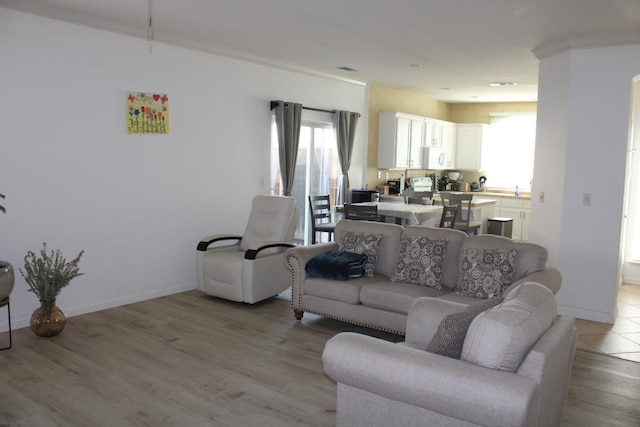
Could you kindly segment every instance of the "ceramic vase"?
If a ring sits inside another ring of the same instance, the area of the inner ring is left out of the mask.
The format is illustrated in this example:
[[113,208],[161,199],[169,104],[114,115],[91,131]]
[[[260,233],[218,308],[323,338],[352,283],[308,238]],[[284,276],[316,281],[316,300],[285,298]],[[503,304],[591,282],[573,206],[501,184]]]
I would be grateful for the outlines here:
[[30,329],[37,335],[43,337],[49,337],[57,335],[63,330],[66,324],[66,319],[63,313],[56,305],[56,300],[41,302],[41,306],[33,312],[30,322]]
[[0,300],[2,300],[11,294],[14,287],[15,278],[14,271],[12,266],[9,262],[5,261],[0,261]]

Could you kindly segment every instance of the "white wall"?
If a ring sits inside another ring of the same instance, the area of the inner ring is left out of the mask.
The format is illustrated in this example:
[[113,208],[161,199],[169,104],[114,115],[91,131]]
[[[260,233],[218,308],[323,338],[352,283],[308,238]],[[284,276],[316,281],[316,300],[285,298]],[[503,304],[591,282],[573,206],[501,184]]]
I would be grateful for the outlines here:
[[[615,316],[615,307],[619,277],[623,195],[633,77],[640,73],[640,45],[573,50],[541,59],[539,79],[538,124],[530,232],[530,240],[550,247],[550,264],[559,268],[563,276],[563,285],[557,296],[561,312],[582,318],[612,323]],[[583,193],[591,193],[591,206],[583,206]],[[540,191],[545,191],[545,203],[538,202]]]
[[[2,124],[0,164],[0,192],[5,194],[7,213],[0,217],[0,258],[11,262],[17,270],[28,250],[39,250],[43,241],[73,259],[81,249],[87,251],[80,264],[85,275],[74,280],[58,299],[59,306],[69,316],[195,288],[195,247],[201,237],[215,233],[243,232],[253,194],[269,194],[270,100],[277,99],[299,102],[312,107],[357,111],[362,113],[352,165],[352,186],[364,186],[366,165],[367,117],[366,86],[286,71],[155,43],[151,55],[146,41],[20,13],[0,8],[0,120]],[[125,97],[127,91],[160,92],[170,95],[170,135],[127,135],[125,131]],[[11,300],[14,327],[27,326],[29,316],[39,303],[18,273]],[[6,330],[6,319],[0,316],[0,330]]]

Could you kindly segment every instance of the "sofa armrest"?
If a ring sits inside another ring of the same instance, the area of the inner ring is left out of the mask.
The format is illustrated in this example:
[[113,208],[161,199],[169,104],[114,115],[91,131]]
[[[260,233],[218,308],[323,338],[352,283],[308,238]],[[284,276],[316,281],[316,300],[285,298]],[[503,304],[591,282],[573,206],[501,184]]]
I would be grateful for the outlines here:
[[293,273],[292,282],[292,300],[294,309],[301,309],[301,299],[304,294],[304,283],[306,279],[306,275],[305,266],[309,260],[325,251],[332,250],[337,250],[338,246],[336,242],[323,243],[306,246],[298,246],[287,251],[285,255],[285,263],[287,268]]
[[546,269],[535,272],[526,276],[510,285],[503,293],[504,297],[513,289],[519,285],[526,282],[536,282],[550,289],[555,296],[559,290],[562,283],[562,277],[560,271],[554,268],[546,268]]
[[486,426],[525,426],[534,424],[539,390],[534,380],[516,374],[484,368],[470,363],[437,355],[413,348],[354,333],[340,333],[328,341],[323,352],[324,371],[335,381],[385,398],[415,406],[455,419]]
[[422,297],[416,299],[410,308],[407,319],[405,339],[406,344],[418,349],[425,350],[428,344],[436,332],[440,323],[447,315],[462,309],[468,305],[437,298],[427,297]]

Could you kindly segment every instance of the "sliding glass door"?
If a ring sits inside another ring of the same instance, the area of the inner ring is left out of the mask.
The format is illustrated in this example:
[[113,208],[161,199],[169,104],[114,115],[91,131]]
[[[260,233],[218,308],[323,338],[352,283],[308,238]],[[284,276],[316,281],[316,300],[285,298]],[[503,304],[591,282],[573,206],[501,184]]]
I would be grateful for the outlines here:
[[[331,195],[331,205],[335,206],[338,181],[340,174],[335,133],[332,124],[321,122],[302,122],[292,196],[296,198],[300,213],[296,233],[296,240],[309,244],[311,228],[308,201],[308,195]],[[271,158],[272,186],[274,194],[281,194],[279,169],[277,136],[274,129],[272,136],[272,154]],[[326,241],[328,234],[320,233],[318,238]]]

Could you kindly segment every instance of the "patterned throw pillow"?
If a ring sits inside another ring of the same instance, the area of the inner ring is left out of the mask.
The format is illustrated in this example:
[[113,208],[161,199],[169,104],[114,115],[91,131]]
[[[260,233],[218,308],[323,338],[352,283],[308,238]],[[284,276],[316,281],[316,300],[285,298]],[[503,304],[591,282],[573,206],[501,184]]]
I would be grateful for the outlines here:
[[441,321],[435,334],[427,346],[426,351],[448,357],[457,359],[461,358],[463,347],[467,332],[474,318],[483,312],[499,304],[503,301],[503,297],[502,296],[475,303],[470,305],[461,310],[448,315]]
[[395,282],[413,283],[433,288],[437,290],[442,289],[441,283],[442,269],[448,243],[447,239],[433,239],[422,236],[403,236],[401,238],[400,251],[395,273],[391,280]]
[[378,255],[379,241],[383,238],[382,234],[359,233],[353,232],[347,232],[343,233],[339,243],[339,251],[349,252],[359,254],[363,254],[367,255],[367,263],[365,266],[365,275],[369,277],[373,277]]
[[502,295],[503,291],[511,284],[515,268],[517,253],[517,249],[490,249],[468,248],[463,250],[463,256],[461,274],[461,282],[456,290],[457,295],[471,296],[477,298],[492,298]]

